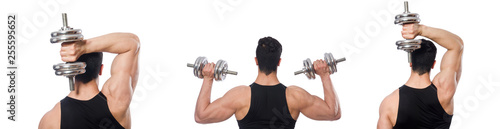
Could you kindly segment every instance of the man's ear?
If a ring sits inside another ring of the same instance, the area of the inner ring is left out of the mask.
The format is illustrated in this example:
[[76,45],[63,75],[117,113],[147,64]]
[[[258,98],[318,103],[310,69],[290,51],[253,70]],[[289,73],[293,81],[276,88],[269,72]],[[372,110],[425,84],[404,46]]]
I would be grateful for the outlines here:
[[281,60],[281,58],[280,58],[277,66],[280,66]]
[[410,63],[410,67],[412,67],[412,63]]
[[102,75],[103,67],[104,67],[102,63],[101,65],[99,75]]
[[431,68],[432,69],[433,69],[436,63],[436,60],[434,60],[434,62]]
[[258,61],[256,57],[253,59],[255,59],[256,65],[258,65]]

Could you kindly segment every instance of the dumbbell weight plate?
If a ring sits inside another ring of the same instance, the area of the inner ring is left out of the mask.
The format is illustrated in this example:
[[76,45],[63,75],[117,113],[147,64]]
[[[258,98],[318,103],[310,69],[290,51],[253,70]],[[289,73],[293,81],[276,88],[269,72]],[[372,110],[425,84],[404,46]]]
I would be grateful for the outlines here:
[[61,63],[54,65],[53,64],[53,69],[56,70],[63,70],[78,69],[82,69],[83,67],[83,69],[86,67],[86,63],[82,62],[76,62],[72,63]]
[[396,19],[394,23],[394,24],[398,24],[400,25],[414,23],[419,23],[420,21],[420,19],[415,17],[404,17],[402,18]]
[[198,57],[195,61],[193,68],[193,72],[194,76],[199,78],[203,78],[202,71],[203,68],[208,62],[206,57]]
[[315,79],[315,73],[313,65],[310,59],[308,57],[307,59],[303,61],[304,69],[303,68],[304,73],[308,79]]
[[332,74],[335,72],[336,72],[336,63],[334,58],[332,54],[330,53],[325,53],[324,57],[325,63],[326,61],[328,68],[329,66],[329,73]]
[[419,39],[415,39],[411,40],[400,40],[396,42],[397,48],[398,50],[402,50],[411,52],[417,49],[421,48],[421,42],[423,42]]
[[66,29],[68,30],[64,30],[56,31],[51,33],[51,37],[55,37],[63,35],[67,35],[80,34],[82,33],[82,30],[80,29]]
[[53,64],[53,69],[56,70],[55,73],[56,75],[61,76],[73,76],[85,73],[86,72],[85,70],[86,64],[83,62],[75,62],[73,63],[62,63],[54,65]]
[[410,17],[419,18],[419,14],[417,13],[402,13],[404,14],[399,14],[395,16],[395,20],[396,19],[407,17]]
[[394,24],[398,24],[401,25],[411,23],[420,23],[419,15],[416,13],[410,13],[409,9],[408,8],[408,3],[406,0],[404,3],[404,9],[405,9],[404,13],[397,15],[396,15],[395,19]]
[[419,15],[420,14],[414,13],[405,13],[407,14],[402,14],[396,15],[395,20],[395,24],[399,24],[402,25],[400,24],[413,23],[418,23],[420,22]]
[[85,69],[81,69],[79,70],[65,70],[57,71],[54,73],[58,76],[74,76],[85,73],[86,71]]
[[215,66],[214,73],[214,79],[217,81],[221,81],[225,79],[227,74],[227,70],[228,66],[226,61],[222,60],[218,60]]
[[82,30],[80,29],[74,29],[68,26],[67,23],[67,18],[65,13],[63,13],[63,27],[58,31],[52,32],[50,42],[53,43],[57,43],[72,42],[79,41],[83,40]]
[[84,39],[83,35],[79,34],[73,34],[69,35],[61,35],[56,37],[52,37],[50,40],[51,43],[60,43],[69,42],[82,41]]

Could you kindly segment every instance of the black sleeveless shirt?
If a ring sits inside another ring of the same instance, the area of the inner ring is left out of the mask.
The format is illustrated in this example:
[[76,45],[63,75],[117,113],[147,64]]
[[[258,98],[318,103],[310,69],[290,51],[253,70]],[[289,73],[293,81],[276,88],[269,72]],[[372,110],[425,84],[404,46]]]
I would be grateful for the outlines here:
[[452,119],[452,115],[448,115],[443,108],[440,103],[437,94],[437,88],[432,84],[424,89],[417,89],[409,87],[404,85],[399,88],[399,106],[397,118],[396,123],[393,129],[449,129]]
[[272,86],[264,86],[254,83],[250,85],[251,89],[251,102],[249,110],[246,116],[242,120],[238,120],[238,124],[240,129],[293,129],[295,126],[296,120],[293,119],[289,112],[287,103],[286,98],[286,86],[280,83],[280,84]]
[[91,99],[86,101],[78,100],[68,97],[66,97],[60,101],[61,107],[61,129],[125,129],[119,123],[112,115],[108,107],[107,103],[107,99],[105,95],[100,92]]

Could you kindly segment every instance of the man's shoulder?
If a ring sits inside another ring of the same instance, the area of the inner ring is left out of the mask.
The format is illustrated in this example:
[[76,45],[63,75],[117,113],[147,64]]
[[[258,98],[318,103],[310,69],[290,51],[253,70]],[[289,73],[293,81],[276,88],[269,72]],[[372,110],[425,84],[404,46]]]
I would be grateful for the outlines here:
[[243,108],[241,107],[245,107],[249,106],[251,99],[251,89],[249,86],[241,85],[242,86],[237,86],[233,88],[226,93],[223,98],[224,101],[232,103],[234,108],[239,109]]
[[287,94],[291,94],[290,95],[295,97],[305,95],[303,94],[308,94],[308,92],[304,89],[298,86],[293,85],[289,85],[291,86],[288,86],[286,90]]
[[247,94],[250,95],[251,91],[251,90],[250,86],[242,85],[238,86],[237,86],[229,90],[226,94],[227,95],[243,95]]
[[61,109],[60,102],[58,102],[53,108],[44,115],[40,121],[39,125],[39,129],[56,129],[60,128],[61,113]]
[[291,86],[287,86],[287,91],[294,92],[306,92],[306,90],[298,86],[294,85],[289,85]]
[[399,88],[395,90],[394,91],[384,98],[384,100],[391,101],[398,101],[399,99]]
[[240,85],[238,86],[237,86],[231,89],[232,90],[250,90],[250,86],[246,85]]
[[307,100],[309,98],[314,97],[304,89],[298,86],[290,85],[292,86],[288,86],[286,90],[286,96],[287,100],[289,103],[290,104],[297,102],[303,102],[303,100]]
[[399,103],[399,89],[396,89],[390,94],[385,97],[382,102],[380,106],[380,109],[378,109],[382,112],[380,113],[385,112],[392,112],[397,111],[397,110]]

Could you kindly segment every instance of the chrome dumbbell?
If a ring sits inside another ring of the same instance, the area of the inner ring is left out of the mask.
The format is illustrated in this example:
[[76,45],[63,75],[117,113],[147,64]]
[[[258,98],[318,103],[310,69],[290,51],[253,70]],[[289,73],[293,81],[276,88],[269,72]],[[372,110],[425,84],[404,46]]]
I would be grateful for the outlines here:
[[[420,23],[420,21],[419,14],[415,13],[410,13],[409,10],[408,5],[408,1],[406,1],[404,2],[404,6],[405,12],[402,14],[396,15],[395,19],[394,24],[402,25],[407,24]],[[398,40],[396,43],[398,51],[399,50],[403,50],[407,52],[408,56],[408,62],[411,63],[411,52],[412,52],[417,49],[421,48],[421,42],[423,42],[419,39],[408,39],[406,40]]]
[[[216,64],[215,63],[214,74],[214,79],[217,81],[221,81],[225,79],[227,74],[237,75],[239,73],[235,71],[228,70],[228,65],[226,61],[222,60],[218,60]],[[187,66],[193,68],[193,72],[194,76],[199,78],[203,78],[202,72],[204,67],[208,62],[206,57],[198,57],[195,61],[195,63],[194,64],[188,63]]]
[[[75,77],[77,75],[85,73],[86,71],[85,72],[86,63],[82,62],[69,62],[65,63],[61,63],[53,65],[53,69],[55,70],[55,74],[58,76],[66,76],[69,80],[70,91],[74,91]],[[80,29],[74,29],[68,26],[67,21],[67,17],[66,12],[62,14],[63,23],[63,27],[58,31],[52,32],[50,42],[54,44],[55,43],[59,43],[72,42],[79,41],[83,40],[83,36]]]
[[[295,75],[301,74],[305,74],[308,79],[315,79],[315,73],[313,64],[309,58],[308,58],[302,62],[304,66],[303,69],[298,71],[294,72]],[[330,71],[329,70],[330,74],[337,72],[337,63],[342,62],[346,60],[346,58],[335,59],[331,53],[325,53],[324,55],[324,59],[328,66]]]

